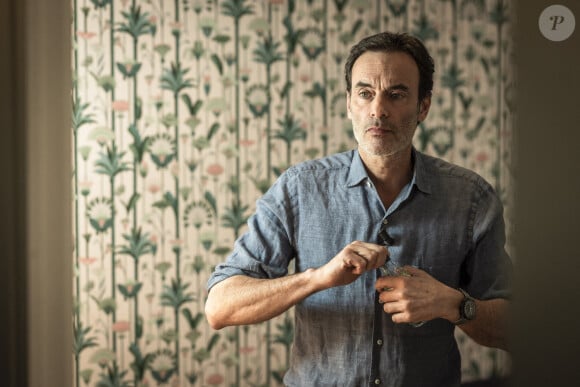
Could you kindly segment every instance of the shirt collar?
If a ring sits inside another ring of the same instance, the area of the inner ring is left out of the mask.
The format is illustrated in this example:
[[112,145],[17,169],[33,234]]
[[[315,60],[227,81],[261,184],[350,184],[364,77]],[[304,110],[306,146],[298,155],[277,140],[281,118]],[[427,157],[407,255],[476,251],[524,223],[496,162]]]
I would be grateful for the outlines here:
[[431,176],[427,170],[426,171],[425,155],[417,150],[413,147],[412,152],[412,156],[414,160],[414,169],[412,181],[412,185],[415,185],[422,192],[430,194],[431,192]]
[[[413,147],[412,150],[412,157],[414,161],[413,166],[413,176],[411,182],[411,186],[415,185],[421,191],[425,193],[431,193],[431,187],[429,175],[425,167],[424,155]],[[351,164],[347,180],[347,187],[353,187],[368,179],[368,175],[366,169],[358,151],[359,150],[354,150]]]
[[358,151],[359,150],[354,150],[350,168],[346,183],[348,188],[356,186],[362,182],[366,181],[368,179],[368,175],[366,169]]

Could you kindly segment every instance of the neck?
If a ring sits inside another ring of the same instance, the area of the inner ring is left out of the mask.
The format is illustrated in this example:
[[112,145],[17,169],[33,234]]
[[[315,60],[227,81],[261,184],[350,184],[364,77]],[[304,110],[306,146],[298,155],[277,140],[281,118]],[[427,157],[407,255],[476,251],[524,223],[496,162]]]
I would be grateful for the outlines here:
[[376,188],[378,193],[386,208],[388,208],[396,198],[405,185],[412,179],[412,154],[410,146],[408,149],[393,155],[385,156],[370,155],[359,148],[360,155],[369,176]]

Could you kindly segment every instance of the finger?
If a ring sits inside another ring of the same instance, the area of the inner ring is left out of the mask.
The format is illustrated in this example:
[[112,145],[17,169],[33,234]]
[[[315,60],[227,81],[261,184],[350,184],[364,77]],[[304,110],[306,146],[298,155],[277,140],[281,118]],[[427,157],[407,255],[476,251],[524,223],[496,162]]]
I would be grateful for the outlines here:
[[343,267],[350,270],[356,274],[362,274],[367,269],[368,262],[364,257],[354,252],[344,258],[343,263]]
[[389,302],[383,304],[383,309],[384,313],[390,315],[391,319],[394,323],[401,323],[406,322],[405,317],[405,312],[402,310],[400,304],[399,306],[397,302]]
[[403,297],[400,290],[394,287],[390,288],[385,286],[379,293],[378,299],[381,304],[399,305],[399,306],[406,302]]
[[356,240],[358,241],[352,241],[350,245],[355,248],[359,248],[372,251],[379,252],[385,250],[385,246],[373,243],[366,242],[360,241]]
[[380,246],[381,249],[379,250],[377,258],[374,262],[373,269],[377,269],[385,265],[385,264],[389,258],[389,254],[388,249],[384,246]]
[[407,301],[399,300],[388,302],[383,302],[383,308],[384,312],[391,315],[393,322],[400,323],[405,322],[409,322],[414,321],[413,318],[417,321],[416,316],[412,317],[414,313],[409,308],[409,304]]
[[359,241],[355,241],[350,244],[350,248],[357,254],[366,259],[368,263],[366,268],[369,270],[378,268],[384,265],[388,257],[388,251],[385,246],[364,242]]
[[375,286],[375,288],[378,292],[385,291],[385,289],[390,289],[390,290],[394,289],[399,288],[403,285],[402,281],[403,282],[402,278],[393,276],[387,276],[383,277],[379,277],[376,281]]
[[403,323],[407,323],[410,321],[407,315],[407,314],[400,312],[401,313],[397,313],[391,314],[391,318],[394,323],[398,324]]
[[[379,295],[378,299],[380,304],[391,305],[391,309],[393,306],[393,304],[397,302],[398,298],[394,293],[394,288],[383,288],[383,289],[379,294]],[[388,311],[385,309],[386,312],[393,312],[393,310]]]
[[396,324],[406,323],[409,324],[415,328],[420,327],[425,324],[428,320],[423,320],[407,312],[399,312],[397,313],[392,313],[391,316],[391,320]]

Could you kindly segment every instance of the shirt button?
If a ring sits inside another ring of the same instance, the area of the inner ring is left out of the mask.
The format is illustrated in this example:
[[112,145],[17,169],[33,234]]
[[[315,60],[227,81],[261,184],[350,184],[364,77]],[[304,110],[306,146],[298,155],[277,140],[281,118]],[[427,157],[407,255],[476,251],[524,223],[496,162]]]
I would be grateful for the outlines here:
[[376,345],[382,346],[383,342],[383,340],[382,339],[378,339],[376,343],[378,344]]
[[374,380],[374,384],[377,385],[379,385],[381,382],[382,381],[378,378]]
[[381,222],[385,225],[388,224],[388,220],[386,219],[385,219]]

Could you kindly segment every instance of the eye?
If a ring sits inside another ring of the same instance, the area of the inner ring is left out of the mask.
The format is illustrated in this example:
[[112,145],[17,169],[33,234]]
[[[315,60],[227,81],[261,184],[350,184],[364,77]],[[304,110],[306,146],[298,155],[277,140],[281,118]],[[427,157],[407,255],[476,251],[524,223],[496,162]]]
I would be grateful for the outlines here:
[[404,98],[405,96],[405,94],[400,92],[391,92],[389,95],[390,99],[394,100],[398,100]]
[[372,97],[372,93],[367,90],[362,90],[358,92],[358,96],[363,99],[368,99]]

